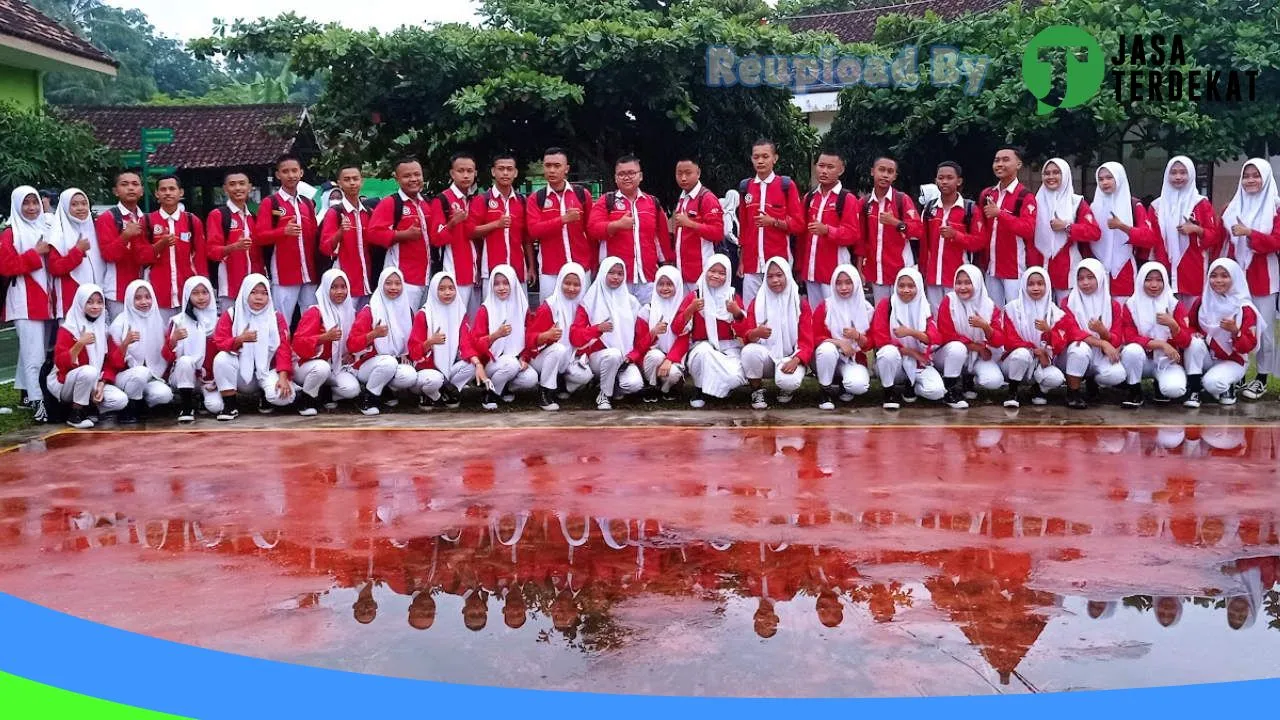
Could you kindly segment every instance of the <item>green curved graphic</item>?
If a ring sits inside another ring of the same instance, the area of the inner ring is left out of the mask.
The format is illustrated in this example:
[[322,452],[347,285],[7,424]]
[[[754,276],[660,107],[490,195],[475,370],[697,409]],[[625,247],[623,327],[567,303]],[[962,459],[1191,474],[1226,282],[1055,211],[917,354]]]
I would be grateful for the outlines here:
[[123,705],[78,694],[0,672],[0,717],[22,720],[40,718],[110,720],[188,720],[181,717]]

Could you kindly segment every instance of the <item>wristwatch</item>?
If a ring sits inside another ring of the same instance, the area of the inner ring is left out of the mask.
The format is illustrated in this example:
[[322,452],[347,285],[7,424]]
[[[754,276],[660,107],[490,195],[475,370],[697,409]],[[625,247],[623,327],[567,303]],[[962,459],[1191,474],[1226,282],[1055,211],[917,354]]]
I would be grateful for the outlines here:
[[907,229],[907,224],[900,222],[896,227],[899,233],[905,233]]

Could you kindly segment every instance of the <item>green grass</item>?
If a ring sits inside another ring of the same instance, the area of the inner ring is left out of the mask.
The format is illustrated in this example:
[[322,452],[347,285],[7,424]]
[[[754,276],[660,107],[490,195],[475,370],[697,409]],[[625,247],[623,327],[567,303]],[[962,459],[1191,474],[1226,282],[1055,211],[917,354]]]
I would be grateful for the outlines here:
[[13,414],[0,415],[0,436],[35,425],[31,411],[19,406],[20,395],[11,383],[0,385],[0,407],[7,407],[13,410]]

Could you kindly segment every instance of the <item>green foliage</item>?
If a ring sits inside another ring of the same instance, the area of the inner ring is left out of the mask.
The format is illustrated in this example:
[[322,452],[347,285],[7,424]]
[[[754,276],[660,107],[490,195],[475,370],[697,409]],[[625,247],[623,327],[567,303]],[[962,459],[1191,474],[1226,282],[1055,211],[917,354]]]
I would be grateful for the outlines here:
[[21,185],[32,185],[38,188],[80,187],[92,198],[106,198],[107,175],[113,169],[114,163],[107,148],[99,143],[85,125],[66,122],[42,110],[21,110],[6,104],[0,104],[0,196],[7,199],[14,188]]

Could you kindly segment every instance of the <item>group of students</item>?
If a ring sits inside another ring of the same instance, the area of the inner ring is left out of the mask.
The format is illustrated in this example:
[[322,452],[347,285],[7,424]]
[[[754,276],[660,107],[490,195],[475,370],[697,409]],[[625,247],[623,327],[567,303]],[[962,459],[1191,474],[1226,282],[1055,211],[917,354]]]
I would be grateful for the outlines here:
[[[1232,405],[1255,350],[1259,370],[1242,394],[1259,399],[1276,364],[1274,326],[1280,279],[1277,193],[1269,162],[1250,159],[1222,219],[1195,189],[1193,162],[1181,155],[1168,161],[1161,194],[1148,209],[1131,196],[1123,165],[1102,164],[1092,205],[1073,191],[1073,171],[1061,158],[1045,162],[1036,194],[1017,181],[1023,159],[1015,147],[1000,148],[992,165],[999,184],[966,201],[961,166],[945,161],[936,170],[937,195],[920,208],[895,186],[898,165],[886,156],[873,163],[873,191],[862,198],[842,188],[843,157],[824,150],[813,168],[819,186],[801,198],[793,180],[775,173],[776,147],[762,139],[751,150],[755,172],[722,202],[702,184],[697,160],[683,158],[675,168],[681,193],[670,219],[655,198],[642,191],[641,163],[632,155],[616,161],[616,190],[594,200],[587,189],[568,183],[568,155],[553,147],[542,158],[547,187],[526,197],[515,191],[516,158],[494,157],[491,190],[476,193],[476,162],[466,153],[453,157],[450,188],[433,198],[424,197],[422,165],[409,159],[394,166],[400,190],[369,208],[359,167],[345,166],[319,208],[297,192],[304,171],[297,157],[283,156],[275,169],[282,188],[249,213],[250,180],[241,172],[225,176],[226,202],[202,221],[184,209],[181,182],[170,175],[157,184],[158,210],[141,213],[142,181],[129,171],[116,177],[117,206],[93,219],[87,194],[69,188],[48,217],[33,187],[13,191],[9,227],[0,234],[0,274],[9,278],[5,316],[18,328],[18,388],[40,398],[40,368],[54,328],[52,366],[44,380],[50,398],[70,405],[68,423],[89,428],[102,413],[118,412],[125,423],[176,398],[180,422],[191,422],[200,406],[223,421],[238,417],[240,395],[260,395],[259,410],[294,405],[304,417],[348,399],[369,416],[411,394],[421,408],[457,407],[469,382],[482,387],[485,410],[532,390],[545,410],[593,382],[601,411],[632,394],[657,403],[689,384],[693,408],[748,385],[753,409],[769,407],[763,381],[772,379],[779,404],[789,403],[810,370],[818,377],[825,411],[869,392],[874,367],[889,410],[923,397],[962,410],[984,390],[1006,389],[1005,407],[1048,403],[1048,393],[1065,384],[1068,407],[1081,408],[1098,387],[1125,386],[1124,406],[1143,405],[1142,379],[1155,378],[1155,400],[1198,407],[1203,393]],[[737,214],[739,263],[724,254],[726,212]],[[386,252],[380,273],[372,249]]]

